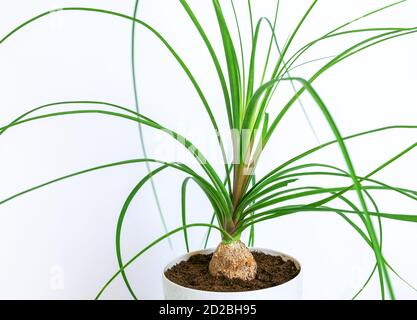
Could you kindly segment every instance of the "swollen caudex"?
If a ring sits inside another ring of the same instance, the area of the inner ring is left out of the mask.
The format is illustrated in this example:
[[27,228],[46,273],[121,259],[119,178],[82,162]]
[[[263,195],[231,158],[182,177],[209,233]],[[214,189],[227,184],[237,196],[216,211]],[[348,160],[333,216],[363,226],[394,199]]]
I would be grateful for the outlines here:
[[223,276],[229,279],[239,279],[247,281],[255,279],[257,271],[257,265],[253,256],[247,247],[240,241],[235,241],[231,243],[221,243],[219,245],[214,253],[209,265],[209,271],[211,275],[216,277]]

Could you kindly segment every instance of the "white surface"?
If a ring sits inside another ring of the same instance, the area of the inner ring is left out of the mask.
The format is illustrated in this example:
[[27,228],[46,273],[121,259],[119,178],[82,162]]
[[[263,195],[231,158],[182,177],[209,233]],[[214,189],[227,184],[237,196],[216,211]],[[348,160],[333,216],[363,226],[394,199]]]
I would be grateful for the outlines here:
[[[163,284],[164,296],[166,300],[298,300],[302,299],[302,275],[303,269],[297,260],[290,256],[276,251],[260,248],[253,248],[252,251],[257,251],[276,256],[281,256],[286,261],[292,260],[300,271],[295,278],[280,285],[269,288],[258,290],[242,292],[215,292],[199,290],[184,287],[175,283],[170,280],[163,274],[162,278]],[[182,261],[186,261],[192,256],[198,254],[211,254],[215,249],[208,249],[206,250],[200,250],[182,256],[169,263],[164,270],[165,271]]]
[[[143,165],[131,165],[90,174],[48,187],[0,206],[0,298],[72,298],[91,299],[117,269],[114,242],[117,217],[126,196],[145,172]],[[130,23],[121,19],[92,13],[64,12],[46,17],[21,31],[0,46],[1,125],[22,113],[44,103],[74,99],[103,100],[134,108],[130,65]],[[101,116],[75,116],[63,119],[45,120],[15,128],[0,137],[0,199],[42,182],[82,169],[110,162],[141,157],[136,124]],[[416,71],[417,37],[412,35],[387,42],[347,60],[318,79],[314,85],[330,109],[342,132],[348,134],[392,124],[416,124],[417,116],[415,78]],[[304,265],[304,298],[333,298],[350,299],[367,277],[374,264],[371,252],[358,235],[340,218],[326,214],[298,214],[257,226],[256,245],[291,253]],[[142,112],[159,122],[186,135],[206,153],[212,155],[214,137],[203,108],[189,82],[164,47],[147,32],[139,28],[137,35],[138,83]],[[218,83],[204,46],[177,1],[142,0],[139,16],[157,28],[173,44],[207,92],[209,101],[225,126],[222,97]],[[136,198],[124,224],[123,245],[125,260],[163,233],[151,191],[148,186]],[[63,6],[98,7],[130,14],[133,10],[133,1],[96,0],[70,1],[45,0],[37,1],[20,0],[0,2],[0,35],[4,35],[21,22],[43,11]],[[259,174],[316,144],[299,107],[295,106],[285,119],[263,157]],[[359,174],[366,174],[416,140],[416,131],[392,131],[349,142],[348,146]],[[173,237],[174,251],[165,243],[159,245],[127,270],[139,298],[162,298],[161,271],[168,261],[185,252],[181,234]],[[327,31],[388,1],[327,1],[321,1],[294,42],[295,48]],[[417,225],[392,221],[384,221],[384,251],[387,258],[401,275],[417,285],[415,245],[417,238]],[[169,226],[173,229],[181,224],[179,190],[183,175],[170,171],[155,178]],[[399,186],[417,189],[416,154],[415,150],[376,176],[380,180]],[[377,15],[355,26],[416,26],[417,1],[411,0],[406,4]],[[283,0],[278,32],[282,46],[292,28],[310,1]],[[150,156],[170,160],[182,149],[151,130],[145,130]],[[374,193],[383,212],[415,213],[415,203],[402,197],[384,193]],[[208,204],[194,186],[190,186],[189,207],[190,221],[208,221],[211,213]],[[219,37],[209,0],[189,1],[215,41]],[[303,98],[321,141],[332,139],[330,132],[313,102]],[[301,61],[336,53],[357,38],[349,40],[324,42]],[[130,298],[120,278],[106,290],[104,297],[109,299]],[[336,148],[331,148],[310,159],[344,166]],[[393,276],[398,298],[415,299],[417,294]],[[272,15],[274,0],[256,2],[256,16]],[[374,279],[361,298],[379,298],[377,279]],[[199,249],[202,237],[201,230],[191,230],[192,249]],[[307,77],[313,71],[309,66],[294,74]],[[284,92],[277,101],[282,102],[286,96]],[[217,234],[210,245],[216,246]]]

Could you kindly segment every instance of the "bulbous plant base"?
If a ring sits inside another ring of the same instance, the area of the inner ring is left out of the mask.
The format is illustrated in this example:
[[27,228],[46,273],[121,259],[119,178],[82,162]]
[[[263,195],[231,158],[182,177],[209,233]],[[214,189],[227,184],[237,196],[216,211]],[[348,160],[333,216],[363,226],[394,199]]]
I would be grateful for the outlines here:
[[246,246],[240,240],[229,243],[220,243],[214,253],[209,265],[209,271],[211,275],[216,277],[223,276],[229,279],[239,279],[247,281],[255,279],[257,270],[257,264],[252,254]]

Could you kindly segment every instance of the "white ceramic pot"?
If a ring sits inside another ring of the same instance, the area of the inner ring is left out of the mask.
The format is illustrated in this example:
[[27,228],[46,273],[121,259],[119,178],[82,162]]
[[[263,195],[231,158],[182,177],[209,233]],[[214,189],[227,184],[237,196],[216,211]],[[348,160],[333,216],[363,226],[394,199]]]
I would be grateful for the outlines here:
[[277,286],[269,288],[257,290],[241,292],[217,292],[198,290],[184,287],[173,282],[165,276],[165,271],[182,261],[186,261],[192,256],[198,254],[211,254],[215,249],[210,249],[193,252],[176,259],[167,265],[164,270],[163,279],[163,285],[164,295],[166,300],[297,300],[302,299],[302,271],[300,263],[297,260],[290,256],[276,251],[266,249],[254,248],[250,251],[257,251],[276,256],[279,255],[285,260],[292,259],[300,271],[296,277],[287,282]]

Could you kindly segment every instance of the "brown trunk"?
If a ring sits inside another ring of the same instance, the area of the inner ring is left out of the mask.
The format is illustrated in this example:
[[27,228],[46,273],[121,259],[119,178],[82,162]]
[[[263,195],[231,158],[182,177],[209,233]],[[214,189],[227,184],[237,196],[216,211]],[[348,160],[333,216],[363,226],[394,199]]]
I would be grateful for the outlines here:
[[234,165],[234,170],[233,193],[233,205],[235,210],[240,202],[243,195],[246,190],[249,183],[249,179],[253,172],[254,167],[253,166],[253,162],[251,159],[252,145],[250,145],[246,153],[243,163],[239,163]]
[[252,254],[246,246],[240,241],[235,241],[231,243],[222,243],[219,245],[214,253],[209,265],[209,271],[211,275],[216,277],[223,276],[229,279],[239,279],[247,281],[255,279],[257,270],[257,264]]

